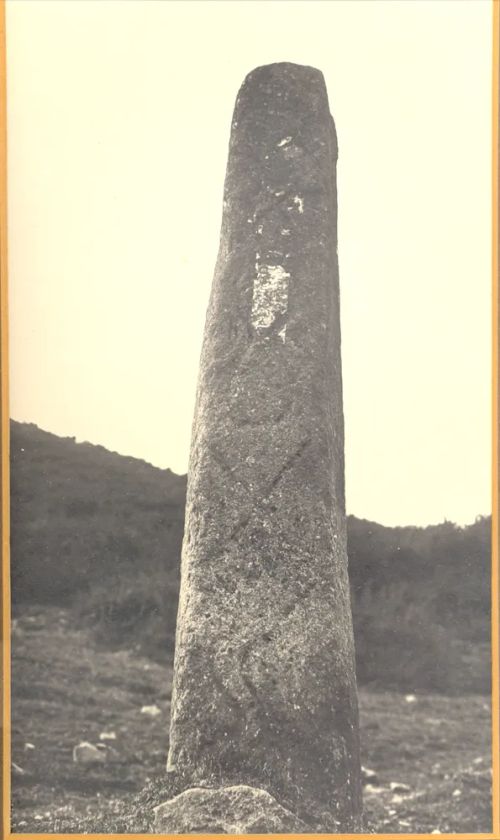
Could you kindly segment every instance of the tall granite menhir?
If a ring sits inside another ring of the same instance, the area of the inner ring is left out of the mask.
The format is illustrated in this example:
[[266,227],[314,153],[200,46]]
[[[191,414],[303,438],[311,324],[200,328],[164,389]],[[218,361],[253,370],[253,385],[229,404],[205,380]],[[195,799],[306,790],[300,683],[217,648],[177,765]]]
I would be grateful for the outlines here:
[[357,700],[347,566],[344,489],[343,426],[337,246],[336,135],[322,73],[310,67],[281,63],[257,68],[247,76],[238,95],[233,118],[224,196],[221,242],[206,322],[192,440],[176,646],[168,771],[180,780],[181,794],[156,809],[156,827],[168,832],[339,832],[359,829],[361,812]]

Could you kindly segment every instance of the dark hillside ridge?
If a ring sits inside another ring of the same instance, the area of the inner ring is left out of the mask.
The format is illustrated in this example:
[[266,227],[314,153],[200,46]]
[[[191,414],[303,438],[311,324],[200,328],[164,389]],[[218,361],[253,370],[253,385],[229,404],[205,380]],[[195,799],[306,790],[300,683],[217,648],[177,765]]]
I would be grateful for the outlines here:
[[159,566],[166,568],[173,576],[177,575],[178,554],[183,531],[186,477],[153,466],[141,460],[110,452],[101,446],[75,442],[74,438],[60,438],[33,425],[13,422],[11,426],[11,537],[13,603],[24,601],[62,603],[110,577],[125,575],[135,570],[150,571]]

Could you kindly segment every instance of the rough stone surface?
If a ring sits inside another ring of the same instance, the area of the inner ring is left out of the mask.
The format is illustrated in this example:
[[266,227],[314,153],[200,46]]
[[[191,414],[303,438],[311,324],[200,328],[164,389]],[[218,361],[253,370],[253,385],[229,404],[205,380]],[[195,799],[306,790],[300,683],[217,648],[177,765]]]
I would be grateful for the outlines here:
[[313,68],[284,63],[257,68],[244,81],[235,105],[225,186],[221,241],[205,328],[190,459],[177,636],[168,770],[189,779],[189,787],[245,784],[267,790],[284,806],[308,823],[332,832],[358,829],[361,806],[357,700],[347,566],[344,490],[343,427],[337,247],[336,135],[322,74]]
[[308,833],[309,827],[284,808],[266,791],[242,785],[216,789],[195,788],[186,791],[155,809],[155,833],[191,833],[253,834],[260,833]]

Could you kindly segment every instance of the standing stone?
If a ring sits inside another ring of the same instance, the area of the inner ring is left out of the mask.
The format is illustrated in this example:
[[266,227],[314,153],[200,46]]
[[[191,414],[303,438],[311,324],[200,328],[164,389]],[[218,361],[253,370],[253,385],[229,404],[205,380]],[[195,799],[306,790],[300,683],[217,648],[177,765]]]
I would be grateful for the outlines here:
[[[235,106],[226,176],[221,241],[205,329],[191,449],[176,647],[168,771],[183,779],[183,788],[198,789],[176,797],[175,831],[207,831],[207,795],[222,826],[252,824],[240,815],[243,802],[273,800],[268,831],[289,831],[295,817],[313,831],[342,832],[359,829],[361,808],[357,699],[347,565],[344,484],[342,395],[337,247],[336,136],[322,73],[310,67],[281,63],[257,68],[245,79]],[[203,810],[179,822],[179,802],[199,802],[202,787]],[[157,808],[156,829],[168,832],[171,802]],[[237,797],[239,813],[224,819],[225,802],[235,802],[234,787],[244,786]],[[294,817],[277,829],[275,817],[279,807]],[[266,831],[265,807],[258,815],[259,831]]]

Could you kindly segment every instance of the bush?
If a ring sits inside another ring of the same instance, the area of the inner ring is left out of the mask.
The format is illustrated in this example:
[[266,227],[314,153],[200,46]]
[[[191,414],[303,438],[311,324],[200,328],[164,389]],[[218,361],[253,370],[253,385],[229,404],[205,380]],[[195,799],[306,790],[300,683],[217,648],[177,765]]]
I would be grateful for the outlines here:
[[368,587],[353,598],[353,615],[356,650],[357,673],[360,684],[369,684],[376,688],[391,688],[410,692],[420,689],[453,694],[461,675],[461,659],[451,633],[436,622],[430,602],[415,599],[415,592],[412,587],[401,583],[387,586],[376,592]]
[[177,583],[167,580],[167,569],[150,574],[135,571],[135,575],[117,578],[107,578],[99,584],[95,584],[75,602],[75,611],[80,624],[92,627],[95,640],[104,646],[117,648],[126,647],[134,648],[137,652],[161,662],[171,660],[174,648],[178,593]]

